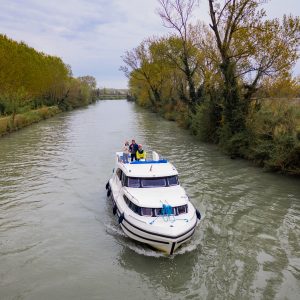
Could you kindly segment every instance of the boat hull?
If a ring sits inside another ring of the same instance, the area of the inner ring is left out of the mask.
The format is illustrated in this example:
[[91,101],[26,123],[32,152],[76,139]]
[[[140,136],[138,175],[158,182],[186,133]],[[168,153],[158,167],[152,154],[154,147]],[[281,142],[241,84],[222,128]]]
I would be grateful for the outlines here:
[[[123,231],[128,237],[132,239],[149,245],[154,248],[171,255],[175,252],[178,247],[190,240],[194,233],[197,223],[197,219],[188,229],[181,233],[175,236],[172,236],[150,231],[136,225],[123,214],[122,217],[122,221],[119,223]],[[117,209],[117,214],[120,220],[121,213]]]

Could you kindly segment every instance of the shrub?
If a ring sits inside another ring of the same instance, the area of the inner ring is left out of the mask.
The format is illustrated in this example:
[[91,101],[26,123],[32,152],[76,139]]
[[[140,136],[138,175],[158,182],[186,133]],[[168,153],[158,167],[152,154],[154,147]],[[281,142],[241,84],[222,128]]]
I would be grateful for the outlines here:
[[269,169],[276,170],[287,173],[300,174],[300,146],[298,126],[299,126],[299,106],[290,104],[286,101],[282,100],[264,101],[260,110],[251,113],[247,121],[247,126],[249,130],[251,138],[249,147],[248,158],[252,159],[261,165]]
[[196,113],[191,116],[191,129],[193,134],[199,137],[201,141],[209,142],[218,143],[219,139],[219,127],[221,123],[220,113],[222,108],[216,104],[210,101],[206,101],[196,107]]
[[10,117],[2,117],[4,118],[0,118],[0,136],[1,136],[7,133],[9,128],[9,123]]
[[15,115],[13,120],[12,116],[0,118],[0,135],[4,135],[5,134],[19,129],[27,126],[33,123],[35,123],[53,116],[60,112],[60,110],[55,106],[51,107],[43,107],[39,109],[29,111],[23,114],[19,114]]

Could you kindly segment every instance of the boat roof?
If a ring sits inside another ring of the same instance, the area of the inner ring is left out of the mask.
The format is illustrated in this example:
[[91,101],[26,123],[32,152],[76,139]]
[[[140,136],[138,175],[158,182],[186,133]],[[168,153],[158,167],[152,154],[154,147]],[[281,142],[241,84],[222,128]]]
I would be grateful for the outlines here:
[[177,185],[177,186],[168,187],[142,188],[132,188],[126,187],[124,188],[126,196],[134,203],[140,207],[144,207],[161,208],[163,204],[168,204],[172,206],[179,206],[187,204],[188,200],[188,195],[187,197],[185,190],[181,186]]
[[154,150],[152,155],[154,159],[151,159],[143,161],[136,161],[125,163],[120,159],[123,155],[122,151],[116,153],[117,157],[117,166],[122,169],[125,174],[130,177],[161,177],[178,175],[177,171],[173,164],[171,164],[168,160],[160,158]]

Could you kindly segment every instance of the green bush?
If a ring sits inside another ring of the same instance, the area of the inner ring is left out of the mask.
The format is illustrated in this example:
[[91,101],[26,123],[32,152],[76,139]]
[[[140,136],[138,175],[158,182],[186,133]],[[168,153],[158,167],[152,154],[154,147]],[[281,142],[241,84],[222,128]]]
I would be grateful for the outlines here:
[[205,102],[201,104],[196,106],[196,113],[191,116],[191,123],[190,127],[194,135],[198,136],[201,141],[209,142],[218,143],[219,139],[219,133],[218,133],[220,125],[221,119],[220,117],[221,107],[218,105],[209,101],[205,101]]
[[248,155],[247,156],[259,164],[271,170],[277,170],[285,173],[300,174],[300,146],[298,126],[299,126],[299,107],[296,105],[292,105],[283,100],[279,100],[277,101],[271,101],[263,103],[260,110],[252,112],[247,122],[247,126],[251,137],[250,142]]
[[243,131],[232,135],[232,133],[228,125],[229,124],[227,124],[218,129],[219,140],[219,144],[221,149],[231,156],[231,158],[239,157],[246,158],[249,152],[249,141],[250,139],[249,132],[246,130]]

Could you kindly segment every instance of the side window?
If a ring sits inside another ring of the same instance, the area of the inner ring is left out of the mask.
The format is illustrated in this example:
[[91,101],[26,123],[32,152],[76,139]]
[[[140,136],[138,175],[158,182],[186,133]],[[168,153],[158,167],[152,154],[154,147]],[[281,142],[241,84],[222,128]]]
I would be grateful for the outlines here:
[[123,197],[127,205],[128,207],[130,203],[130,201],[126,195],[123,195]]
[[142,207],[141,210],[141,215],[144,216],[152,216],[152,208],[150,208]]
[[179,184],[178,177],[179,176],[172,176],[168,177],[168,185],[171,186],[177,185]]
[[140,179],[138,178],[128,177],[128,182],[127,186],[129,187],[138,188],[140,187]]
[[186,205],[181,205],[183,206],[179,206],[175,209],[177,210],[177,214],[176,215],[184,214],[188,212],[188,206]]
[[122,171],[122,186],[127,186],[127,177]]
[[116,174],[120,181],[121,181],[123,172],[122,171],[121,169],[117,169]]

